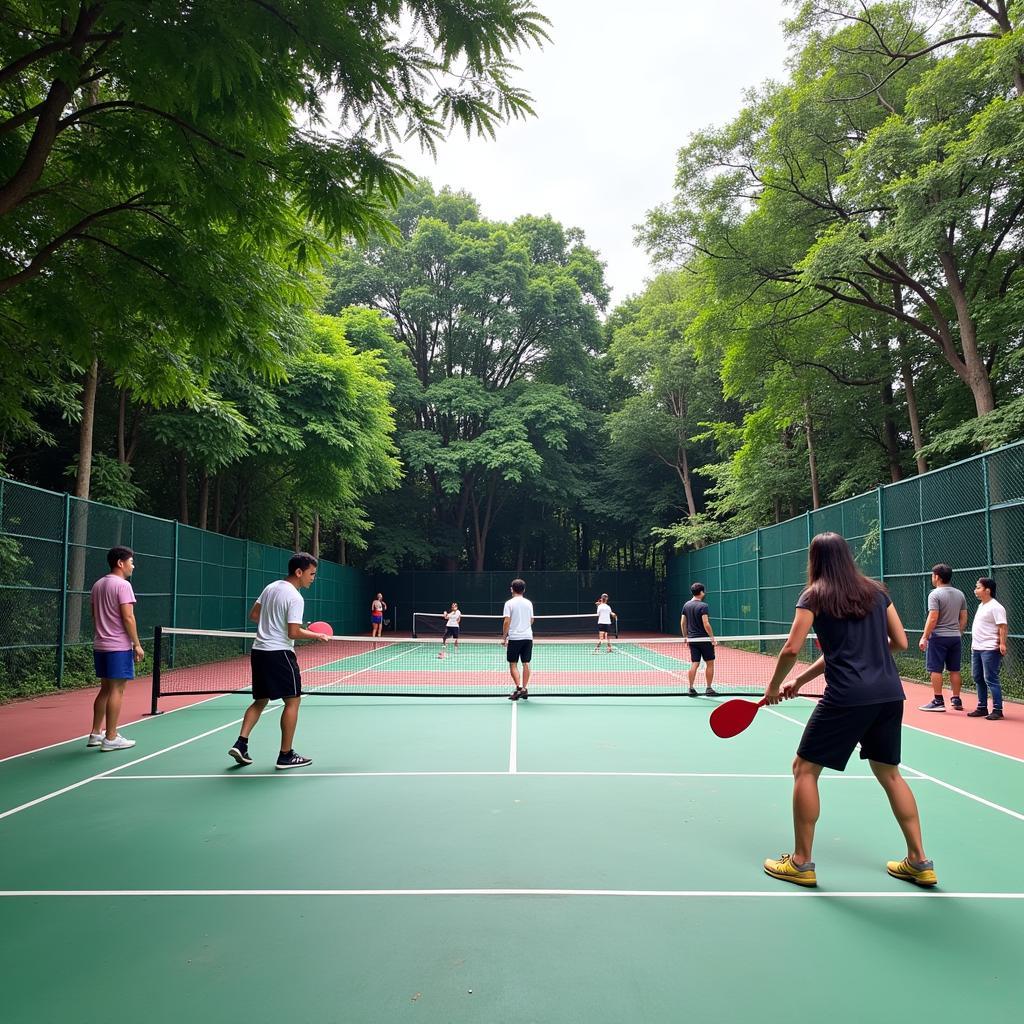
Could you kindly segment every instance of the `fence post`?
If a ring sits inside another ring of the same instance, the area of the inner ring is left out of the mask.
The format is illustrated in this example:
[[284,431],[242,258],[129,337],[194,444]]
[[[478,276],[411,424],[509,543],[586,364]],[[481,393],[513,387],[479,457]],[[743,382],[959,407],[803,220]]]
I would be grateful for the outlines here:
[[983,481],[985,508],[985,527],[986,557],[989,577],[993,577],[993,551],[991,525],[991,501],[990,484],[987,455],[982,460]]
[[761,559],[760,528],[755,528],[755,593],[757,624],[756,632],[759,636],[762,632],[761,603],[761,580],[760,561]]
[[878,543],[879,555],[879,578],[883,584],[885,580],[885,550],[884,531],[885,527],[884,520],[884,485],[879,485],[876,489],[877,511],[877,519],[879,535]]
[[[177,627],[177,609],[179,574],[179,521],[175,519],[173,525],[173,552],[171,592],[170,626]],[[175,662],[176,646],[176,635],[172,635],[169,654],[169,665],[173,666]],[[156,714],[155,696],[152,714]]]
[[808,549],[812,539],[811,513],[808,509],[805,513],[805,522],[806,542]]
[[59,632],[57,640],[57,687],[62,689],[64,676],[65,648],[65,640],[67,617],[67,582],[69,559],[69,537],[71,497],[69,493],[64,493],[64,513],[62,547],[62,563],[60,587],[60,599]]

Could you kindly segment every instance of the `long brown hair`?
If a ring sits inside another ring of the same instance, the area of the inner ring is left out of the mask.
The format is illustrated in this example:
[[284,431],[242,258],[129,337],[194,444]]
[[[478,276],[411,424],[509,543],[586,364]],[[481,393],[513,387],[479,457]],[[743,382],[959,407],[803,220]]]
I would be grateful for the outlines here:
[[879,593],[885,593],[884,586],[865,576],[856,565],[847,542],[838,533],[826,532],[814,537],[808,550],[808,603],[816,614],[821,613],[840,619],[862,619],[868,615],[875,605]]

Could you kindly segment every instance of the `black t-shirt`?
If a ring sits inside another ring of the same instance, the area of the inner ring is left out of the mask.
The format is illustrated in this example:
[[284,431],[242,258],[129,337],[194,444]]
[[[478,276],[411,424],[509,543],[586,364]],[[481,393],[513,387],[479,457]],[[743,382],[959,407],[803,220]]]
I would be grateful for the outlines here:
[[691,638],[707,638],[708,634],[702,620],[704,615],[709,615],[710,611],[708,604],[701,600],[694,598],[684,604],[682,611],[686,624],[686,637]]
[[[892,600],[880,590],[877,599],[870,613],[863,619],[839,619],[820,613],[814,615],[814,629],[824,654],[826,687],[821,703],[836,706],[854,706],[905,700],[902,684],[890,650],[887,623],[887,609]],[[797,603],[797,608],[815,610],[807,601],[808,593],[805,589]]]

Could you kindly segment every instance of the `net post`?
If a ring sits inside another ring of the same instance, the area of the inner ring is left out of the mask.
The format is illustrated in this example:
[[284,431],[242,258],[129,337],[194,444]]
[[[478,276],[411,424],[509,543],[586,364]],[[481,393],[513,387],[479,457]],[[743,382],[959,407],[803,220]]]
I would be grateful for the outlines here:
[[158,701],[160,694],[160,678],[162,647],[162,626],[156,625],[154,632],[154,642],[153,655],[154,661],[152,677],[152,685],[150,715],[155,716],[161,713],[158,709]]
[[418,613],[414,611],[412,617],[412,631],[411,635],[413,639],[417,638],[416,618]]

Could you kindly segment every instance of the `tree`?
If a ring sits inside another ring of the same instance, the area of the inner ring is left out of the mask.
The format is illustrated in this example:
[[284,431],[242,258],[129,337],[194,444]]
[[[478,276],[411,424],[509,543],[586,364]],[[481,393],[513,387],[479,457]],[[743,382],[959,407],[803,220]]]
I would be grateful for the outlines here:
[[[902,33],[911,49],[925,47],[928,33],[909,19],[905,5],[872,7],[872,26],[860,22],[823,34],[812,20],[796,22],[802,45],[791,84],[764,86],[730,127],[701,134],[681,152],[675,205],[652,213],[642,234],[653,252],[665,258],[695,249],[721,261],[749,296],[768,284],[790,299],[809,289],[822,301],[846,304],[887,317],[893,334],[906,327],[927,342],[971,393],[978,416],[995,409],[1008,349],[1019,342],[1022,264],[1019,238],[1024,220],[1024,141],[1022,100],[1008,97],[1004,38],[957,45],[941,58],[925,53],[889,75],[891,58],[877,51],[877,31]],[[783,301],[777,319],[780,327],[792,322]],[[855,93],[855,82],[873,86]]]
[[360,303],[386,314],[420,385],[398,417],[410,423],[399,438],[403,462],[429,484],[441,540],[447,541],[446,561],[453,567],[462,547],[475,569],[484,568],[489,535],[501,510],[525,484],[551,483],[573,433],[584,427],[582,406],[573,398],[573,383],[585,372],[587,357],[601,344],[597,313],[607,300],[600,264],[577,232],[568,232],[549,218],[522,217],[510,225],[484,221],[471,197],[443,192],[436,196],[427,182],[405,195],[394,218],[402,238],[395,245],[384,237],[343,253],[332,271],[334,285],[327,309]]
[[[280,339],[295,304],[312,301],[306,269],[326,256],[326,240],[391,231],[388,211],[410,179],[389,149],[397,138],[414,137],[431,149],[450,127],[492,135],[500,120],[530,115],[529,97],[512,82],[511,50],[544,41],[546,20],[525,0],[481,0],[455,5],[427,0],[342,3],[337,0],[202,0],[186,5],[166,0],[143,4],[96,0],[57,0],[49,5],[17,0],[0,15],[0,296],[0,341],[11,355],[0,372],[0,414],[22,425],[56,373],[93,382],[108,369],[118,374],[142,352],[168,367],[166,402],[179,402],[204,381],[223,354],[232,351],[258,373],[281,365]],[[336,99],[341,124],[329,129],[331,99]],[[83,429],[91,424],[91,392],[83,408]],[[55,354],[40,359],[54,337],[61,339]]]

